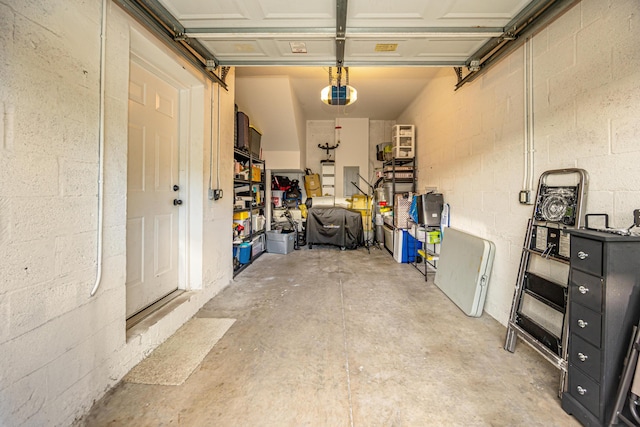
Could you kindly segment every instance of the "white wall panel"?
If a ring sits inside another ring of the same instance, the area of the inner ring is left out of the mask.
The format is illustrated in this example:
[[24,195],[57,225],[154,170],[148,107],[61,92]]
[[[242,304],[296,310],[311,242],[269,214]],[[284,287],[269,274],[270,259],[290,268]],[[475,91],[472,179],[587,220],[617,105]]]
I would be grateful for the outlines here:
[[[323,145],[327,143],[331,146],[336,144],[336,125],[342,126],[340,133],[341,146],[331,152],[331,158],[335,159],[336,171],[336,197],[342,197],[343,187],[343,172],[345,166],[358,166],[359,174],[367,179],[373,176],[370,166],[375,164],[370,157],[371,152],[375,160],[375,144],[379,143],[380,138],[390,138],[392,121],[371,121],[365,118],[356,119],[346,118],[335,120],[307,120],[307,148],[306,165],[315,173],[321,173],[321,160],[326,159],[326,151],[318,148],[318,144]],[[361,181],[358,185],[363,188],[367,186]],[[376,138],[371,139],[370,132]]]

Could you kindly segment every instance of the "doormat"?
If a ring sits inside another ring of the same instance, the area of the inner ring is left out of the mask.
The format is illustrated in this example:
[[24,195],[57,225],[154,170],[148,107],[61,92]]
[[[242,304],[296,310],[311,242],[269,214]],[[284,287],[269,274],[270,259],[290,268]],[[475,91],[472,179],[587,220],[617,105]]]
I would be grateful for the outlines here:
[[158,347],[146,358],[133,368],[124,378],[125,382],[158,385],[179,385],[183,384],[219,340],[227,331],[235,321],[235,319],[193,318],[184,325],[173,335]]

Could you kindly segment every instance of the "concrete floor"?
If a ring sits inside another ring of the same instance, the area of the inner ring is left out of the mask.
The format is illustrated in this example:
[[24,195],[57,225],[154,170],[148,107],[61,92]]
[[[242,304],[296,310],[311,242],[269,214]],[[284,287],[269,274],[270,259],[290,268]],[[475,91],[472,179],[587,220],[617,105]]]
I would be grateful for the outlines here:
[[286,255],[265,254],[237,277],[234,283],[208,303],[196,316],[238,319],[182,386],[161,386],[121,383],[108,393],[79,424],[89,426],[428,426],[571,426],[580,424],[562,411],[557,394],[559,371],[522,342],[513,354],[502,350],[506,329],[486,314],[479,318],[467,318],[439,289],[408,264],[397,264],[385,249],[342,251],[330,246],[316,246]]

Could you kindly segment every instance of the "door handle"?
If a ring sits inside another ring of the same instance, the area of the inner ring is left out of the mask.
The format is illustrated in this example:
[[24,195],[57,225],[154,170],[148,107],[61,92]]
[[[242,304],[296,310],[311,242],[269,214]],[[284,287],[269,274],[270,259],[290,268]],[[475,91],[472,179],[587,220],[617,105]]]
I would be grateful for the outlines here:
[[175,206],[180,205],[182,205],[182,200],[178,199],[174,199],[173,201],[173,205]]
[[179,188],[181,188],[177,185],[173,185],[173,191],[179,191]]

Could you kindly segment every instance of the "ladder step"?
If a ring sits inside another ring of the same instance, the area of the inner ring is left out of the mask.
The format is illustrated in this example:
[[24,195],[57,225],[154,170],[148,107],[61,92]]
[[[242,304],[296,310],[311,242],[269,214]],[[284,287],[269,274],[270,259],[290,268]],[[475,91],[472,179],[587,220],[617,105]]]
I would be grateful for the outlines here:
[[568,265],[570,264],[570,261],[567,259],[559,257],[553,255],[545,254],[538,250],[527,248],[523,248],[523,251],[525,251],[531,254],[547,259],[559,262]]
[[530,272],[525,272],[525,292],[540,301],[556,310],[564,313],[567,305],[567,287],[551,281],[543,277]]
[[519,312],[515,323],[554,353],[560,357],[562,351],[561,338],[550,332],[530,318]]

